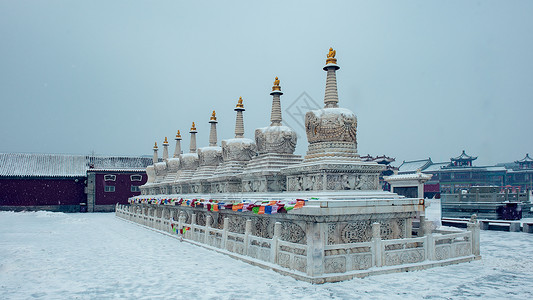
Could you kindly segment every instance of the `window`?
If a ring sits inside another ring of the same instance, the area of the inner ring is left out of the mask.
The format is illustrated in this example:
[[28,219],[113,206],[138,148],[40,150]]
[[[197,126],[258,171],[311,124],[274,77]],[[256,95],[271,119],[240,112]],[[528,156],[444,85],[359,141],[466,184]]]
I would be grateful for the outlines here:
[[116,175],[104,175],[104,180],[107,181],[115,181],[116,179]]
[[105,186],[105,192],[115,192],[115,186]]
[[142,175],[135,174],[137,175],[131,175],[130,178],[131,181],[142,181]]
[[132,185],[130,191],[133,192],[139,192],[141,191],[139,187],[139,186]]

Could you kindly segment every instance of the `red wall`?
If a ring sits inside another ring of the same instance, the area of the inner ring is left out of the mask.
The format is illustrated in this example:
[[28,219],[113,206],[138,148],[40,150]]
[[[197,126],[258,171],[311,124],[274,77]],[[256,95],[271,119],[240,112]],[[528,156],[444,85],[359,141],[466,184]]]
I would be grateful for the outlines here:
[[64,179],[52,178],[48,179],[36,178],[21,179],[15,178],[12,179],[6,178],[0,178],[0,206],[31,206],[54,205],[78,205],[86,202],[87,197],[84,191],[85,185],[85,177],[78,178],[62,178]]
[[[131,186],[134,185],[139,186],[145,184],[147,180],[147,176],[145,172],[120,173],[112,172],[96,172],[95,177],[95,205],[115,205],[116,203],[127,204],[129,197],[140,195],[140,192],[131,192]],[[104,175],[116,175],[116,181],[104,181]],[[130,175],[142,175],[142,181],[131,181]],[[105,185],[115,186],[115,192],[105,192]]]

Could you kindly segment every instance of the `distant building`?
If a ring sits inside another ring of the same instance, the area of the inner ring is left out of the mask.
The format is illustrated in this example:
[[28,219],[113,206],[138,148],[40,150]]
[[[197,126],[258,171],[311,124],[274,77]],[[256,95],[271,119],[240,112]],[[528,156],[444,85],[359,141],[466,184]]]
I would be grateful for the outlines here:
[[449,162],[433,163],[430,158],[421,160],[405,161],[399,166],[399,174],[405,174],[414,173],[418,170],[433,175],[432,179],[425,184],[425,194],[430,197],[437,192],[442,193],[455,193],[474,186],[495,186],[519,192],[533,189],[533,160],[527,154],[523,159],[518,160],[513,163],[504,163],[491,166],[474,166],[472,162],[478,158],[471,156],[463,151],[459,156],[451,158]]
[[474,213],[489,218],[518,218],[522,216],[522,208],[526,216],[529,216],[531,206],[529,202],[532,188],[533,174],[533,160],[527,154],[523,159],[510,163],[503,163],[492,166],[474,166],[473,162],[478,157],[470,156],[463,151],[459,156],[451,158],[449,162],[433,163],[430,158],[422,160],[404,161],[399,168],[399,174],[413,174],[418,170],[433,176],[424,186],[424,196],[429,198],[434,197],[442,197],[442,208],[443,216],[450,217],[465,217]]
[[148,157],[90,156],[76,155],[46,154],[3,153],[0,157],[0,210],[46,210],[72,212],[89,211],[112,211],[116,203],[126,204],[128,198],[140,194],[139,186],[145,183],[147,179],[145,170],[146,166],[152,163],[152,159]]

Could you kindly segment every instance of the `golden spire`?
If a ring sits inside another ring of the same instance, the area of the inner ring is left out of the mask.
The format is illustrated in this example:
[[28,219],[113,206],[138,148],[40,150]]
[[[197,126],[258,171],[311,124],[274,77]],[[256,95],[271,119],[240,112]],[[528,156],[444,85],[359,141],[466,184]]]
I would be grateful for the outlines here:
[[157,142],[155,142],[154,149],[158,149]]
[[239,97],[238,104],[237,102],[236,108],[244,108],[243,104],[243,100],[242,97]]
[[164,144],[168,144],[167,137],[165,137]]
[[274,86],[272,87],[272,91],[279,90],[277,91],[281,91],[281,87],[279,86],[280,82],[280,81],[277,76],[275,77]]
[[192,124],[191,131],[196,131],[195,123],[193,121]]
[[331,46],[327,55],[326,65],[327,64],[335,64],[337,63],[337,59],[335,58],[336,54],[336,51],[331,48]]
[[178,130],[176,135],[176,139],[181,139],[181,135],[179,130]]
[[215,110],[213,110],[210,120],[216,121],[216,115]]

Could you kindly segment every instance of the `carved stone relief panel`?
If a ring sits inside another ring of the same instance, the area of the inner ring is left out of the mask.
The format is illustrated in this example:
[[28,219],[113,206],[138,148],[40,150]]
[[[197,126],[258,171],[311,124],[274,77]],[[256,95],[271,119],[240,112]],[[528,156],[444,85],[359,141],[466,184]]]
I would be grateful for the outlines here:
[[349,223],[345,225],[341,232],[340,239],[342,243],[351,243],[366,242],[370,241],[372,237],[371,232],[371,221],[367,220],[359,221]]
[[346,257],[326,257],[324,260],[324,272],[327,273],[342,273],[346,272]]
[[266,217],[259,217],[252,219],[252,235],[265,238],[272,238],[273,234],[273,229],[270,223],[270,218]]
[[281,232],[281,236],[280,238],[284,241],[290,242],[294,243],[305,244],[306,233],[305,232],[300,226],[292,222],[285,221],[281,223],[282,228]]
[[229,231],[232,232],[243,234],[245,233],[245,228],[246,218],[238,216],[229,216]]

